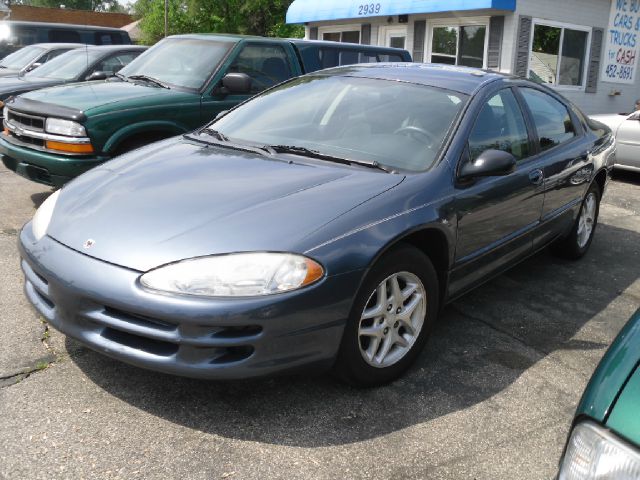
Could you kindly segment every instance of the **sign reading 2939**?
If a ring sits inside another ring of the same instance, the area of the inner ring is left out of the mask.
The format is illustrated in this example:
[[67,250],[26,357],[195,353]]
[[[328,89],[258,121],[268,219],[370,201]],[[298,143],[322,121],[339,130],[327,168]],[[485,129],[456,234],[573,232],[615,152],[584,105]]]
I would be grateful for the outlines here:
[[368,4],[359,4],[358,7],[358,15],[361,16],[369,15],[374,14],[379,14],[381,10],[381,4],[379,3],[370,3]]

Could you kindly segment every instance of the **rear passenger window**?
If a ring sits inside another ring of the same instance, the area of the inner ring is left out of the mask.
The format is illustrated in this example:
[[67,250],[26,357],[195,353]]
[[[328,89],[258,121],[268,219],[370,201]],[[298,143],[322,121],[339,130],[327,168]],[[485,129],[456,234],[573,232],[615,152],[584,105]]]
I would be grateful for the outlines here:
[[27,28],[18,28],[16,33],[17,37],[17,45],[29,45],[37,43],[37,33],[35,29]]
[[95,45],[118,45],[122,44],[122,36],[112,33],[104,32],[95,32]]
[[289,63],[287,54],[283,48],[277,45],[246,45],[229,68],[229,72],[245,73],[252,79],[251,94],[258,93],[272,86],[287,80],[293,76]]
[[566,142],[576,136],[576,131],[568,110],[563,104],[548,94],[529,88],[521,88],[521,92],[533,116],[539,139],[541,151],[544,151]]
[[339,65],[343,66],[344,65],[350,65],[359,63],[359,53],[356,51],[347,50],[340,52],[340,56]]
[[338,66],[339,62],[338,54],[338,50],[333,48],[321,48],[320,51],[320,68],[324,69],[333,67]]
[[385,54],[383,55],[378,55],[379,62],[403,62],[403,58],[399,55],[393,54]]
[[48,37],[50,42],[61,43],[81,43],[81,39],[79,34],[77,31],[61,29],[53,29],[49,31]]
[[523,115],[518,103],[511,89],[504,89],[489,99],[482,109],[477,119],[473,130],[469,138],[469,148],[472,161],[479,157],[483,152],[490,149],[506,151],[512,154],[518,161],[528,157],[530,153],[528,134]]

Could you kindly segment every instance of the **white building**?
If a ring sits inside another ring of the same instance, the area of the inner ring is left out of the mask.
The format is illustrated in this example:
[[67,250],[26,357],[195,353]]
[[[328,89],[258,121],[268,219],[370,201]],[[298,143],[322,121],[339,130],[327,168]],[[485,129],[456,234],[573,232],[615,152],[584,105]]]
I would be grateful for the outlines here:
[[548,84],[573,101],[587,113],[629,112],[640,95],[640,76],[637,71],[640,42],[640,0],[370,0],[369,4],[361,0],[295,0],[287,12],[287,22],[305,24],[306,38],[401,47],[410,51],[417,62],[447,63],[492,69],[527,77]]

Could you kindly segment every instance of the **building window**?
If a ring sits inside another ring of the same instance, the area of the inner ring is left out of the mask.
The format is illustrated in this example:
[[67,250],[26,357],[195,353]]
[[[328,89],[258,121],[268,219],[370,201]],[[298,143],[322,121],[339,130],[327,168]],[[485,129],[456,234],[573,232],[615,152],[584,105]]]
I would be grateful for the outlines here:
[[540,23],[534,22],[533,38],[529,64],[529,78],[537,82],[556,86],[585,87],[586,67],[590,33],[590,29],[586,27],[568,26],[550,23]]
[[433,63],[441,63],[453,65],[458,65],[481,68],[485,67],[486,61],[487,25],[439,25],[431,27],[431,50],[430,61]]
[[331,41],[347,43],[360,43],[360,30],[344,30],[346,31],[328,32],[322,32],[322,39],[327,41]]

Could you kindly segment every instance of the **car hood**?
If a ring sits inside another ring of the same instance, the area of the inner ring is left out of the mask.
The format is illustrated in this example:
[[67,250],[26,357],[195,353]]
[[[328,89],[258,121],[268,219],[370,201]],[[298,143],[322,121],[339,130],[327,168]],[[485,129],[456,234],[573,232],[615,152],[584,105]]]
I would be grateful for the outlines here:
[[628,118],[628,114],[623,115],[619,114],[604,114],[600,115],[591,115],[590,117],[591,119],[602,123],[606,125],[615,133],[620,125]]
[[[151,145],[118,158],[80,176],[61,191],[47,234],[60,243],[95,258],[139,271],[144,271],[178,260],[214,254],[245,251],[289,251],[302,253],[313,232],[324,227],[337,217],[402,182],[404,176],[371,170],[324,163],[290,163],[291,157],[284,159],[201,144],[179,137]],[[88,239],[94,240],[91,249],[83,248]]]
[[101,82],[87,82],[70,84],[53,89],[42,90],[31,92],[25,97],[30,99],[73,108],[88,114],[92,111],[109,104],[145,98],[180,96],[185,94],[176,91],[157,87],[153,87],[121,81],[110,80]]
[[9,76],[0,78],[0,95],[7,95],[21,92],[37,88],[43,88],[58,85],[63,82],[60,80],[54,80],[49,78],[33,77],[27,78],[25,77]]

